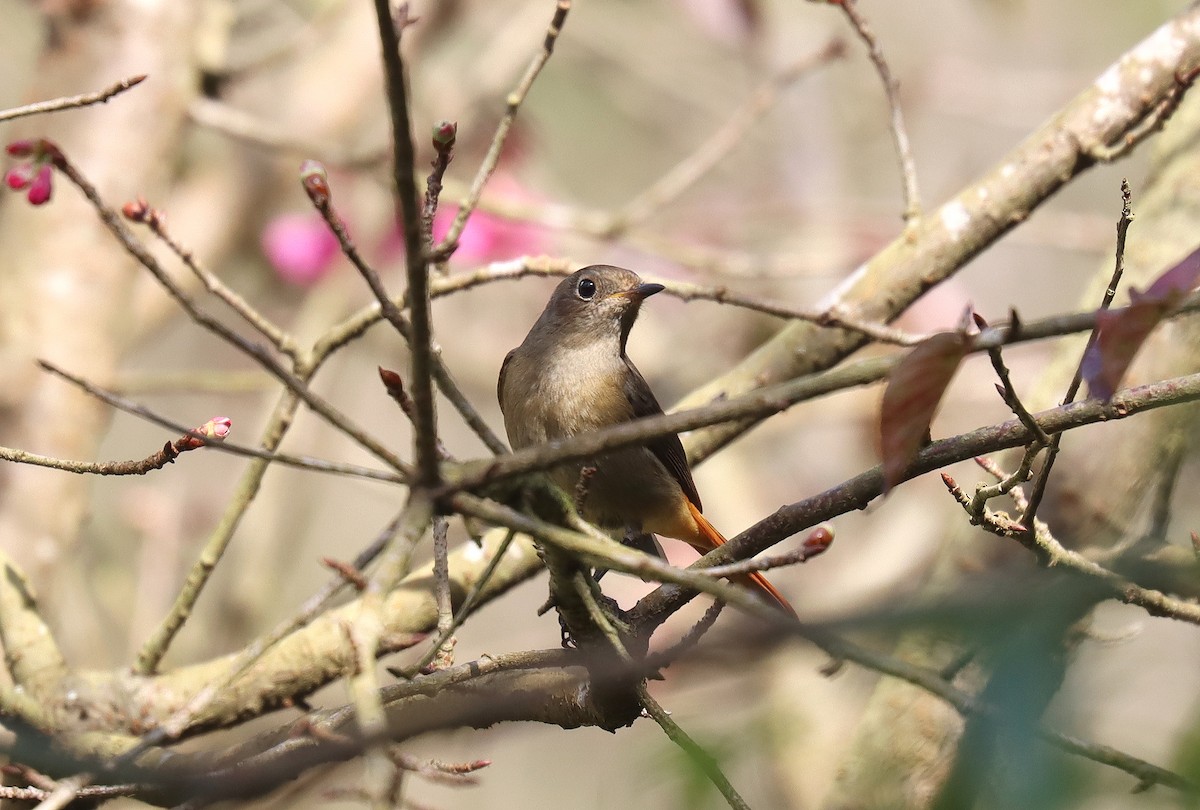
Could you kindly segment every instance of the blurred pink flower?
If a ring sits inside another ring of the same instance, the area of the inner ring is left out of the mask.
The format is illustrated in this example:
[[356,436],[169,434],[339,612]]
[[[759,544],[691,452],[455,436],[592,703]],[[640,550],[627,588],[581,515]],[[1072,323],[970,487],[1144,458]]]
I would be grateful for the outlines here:
[[[483,263],[541,252],[544,241],[538,229],[528,223],[505,219],[488,213],[475,210],[469,219],[460,237],[454,258],[460,261],[472,263]],[[435,217],[433,231],[434,241],[440,241],[448,232],[458,210],[457,206],[450,205],[440,209]]]
[[337,239],[320,216],[312,212],[282,214],[272,219],[263,230],[261,237],[262,250],[278,277],[288,283],[300,286],[311,286],[324,277],[331,269],[340,250]]
[[[469,218],[451,261],[470,263],[484,263],[546,252],[547,239],[542,229],[530,223],[496,216],[476,209]],[[537,201],[537,197],[525,188],[508,173],[498,172],[489,183],[488,192],[516,202]],[[436,244],[445,237],[459,209],[454,203],[444,202],[439,207],[433,223],[433,239]],[[402,237],[393,227],[386,235],[379,249],[383,256],[389,258],[403,255],[404,250]]]

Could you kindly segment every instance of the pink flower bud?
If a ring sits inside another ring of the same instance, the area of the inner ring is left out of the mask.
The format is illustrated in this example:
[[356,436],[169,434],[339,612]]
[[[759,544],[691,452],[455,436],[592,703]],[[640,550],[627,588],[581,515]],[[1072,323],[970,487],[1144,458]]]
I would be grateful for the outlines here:
[[451,149],[455,144],[457,129],[457,123],[449,121],[442,121],[434,126],[432,136],[433,145],[439,152]]
[[38,170],[36,175],[29,186],[26,199],[33,205],[41,205],[50,200],[52,193],[52,177],[53,171],[51,165],[45,163]]
[[5,182],[8,187],[13,190],[20,190],[25,188],[32,182],[35,172],[34,164],[28,163],[22,163],[15,166],[6,173],[5,178]]
[[122,208],[122,214],[131,221],[141,223],[146,222],[152,212],[147,201],[139,196],[136,200],[125,203]]
[[312,203],[321,209],[328,205],[331,198],[331,192],[328,182],[328,177],[325,167],[316,160],[305,160],[300,167],[300,174],[303,186]]
[[32,156],[37,150],[39,141],[32,139],[22,139],[9,143],[6,147],[6,152],[12,156],[22,158]]
[[197,431],[203,434],[208,439],[222,440],[227,437],[231,429],[231,419],[227,417],[214,417],[207,422]]

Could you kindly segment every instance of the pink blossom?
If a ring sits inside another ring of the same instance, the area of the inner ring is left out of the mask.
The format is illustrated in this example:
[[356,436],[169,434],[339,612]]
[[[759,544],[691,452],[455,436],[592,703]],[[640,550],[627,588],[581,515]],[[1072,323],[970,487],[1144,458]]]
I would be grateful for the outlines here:
[[[474,210],[459,238],[454,258],[467,263],[483,263],[543,252],[545,245],[545,240],[541,231],[535,226],[523,221],[506,219],[483,211]],[[447,233],[459,209],[452,204],[440,207],[433,224],[433,237],[435,242],[441,241]],[[512,199],[521,200],[527,199],[531,196],[505,175],[499,175],[493,180],[492,187],[506,190]]]
[[15,166],[6,173],[5,178],[5,182],[10,189],[15,190],[21,190],[27,187],[32,181],[35,174],[35,167],[30,163],[23,163]]
[[26,196],[31,205],[42,205],[51,199],[54,162],[63,157],[54,143],[45,139],[25,139],[12,142],[5,147],[5,151],[11,156],[26,159],[15,165],[5,173],[5,184],[12,190],[19,191],[28,188]]
[[29,186],[27,198],[31,205],[41,205],[50,200],[52,193],[52,166],[44,163],[38,170]]
[[227,437],[231,429],[231,419],[227,417],[214,417],[202,426],[198,432],[202,433],[206,438],[222,440]]
[[286,282],[300,286],[312,286],[329,272],[340,249],[338,241],[322,218],[313,212],[282,214],[268,223],[261,236],[261,245],[264,253],[278,277]]

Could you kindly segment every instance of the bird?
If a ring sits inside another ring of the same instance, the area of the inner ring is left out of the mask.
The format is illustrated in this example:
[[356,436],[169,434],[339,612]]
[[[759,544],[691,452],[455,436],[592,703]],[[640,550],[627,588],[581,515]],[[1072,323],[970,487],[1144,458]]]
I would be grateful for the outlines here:
[[[644,283],[634,271],[610,265],[589,265],[562,279],[522,343],[506,355],[499,374],[497,393],[508,438],[514,449],[521,449],[664,413],[648,383],[626,353],[627,340],[644,300],[664,289],[662,284]],[[581,488],[580,515],[598,526],[634,534],[647,533],[682,540],[703,554],[725,543],[727,539],[702,515],[702,505],[681,441],[675,433],[648,440],[644,445],[621,448],[590,459],[563,464],[549,471],[553,481],[567,492],[576,492],[585,466],[590,476]],[[730,577],[755,591],[790,617],[797,617],[793,607],[760,571]]]

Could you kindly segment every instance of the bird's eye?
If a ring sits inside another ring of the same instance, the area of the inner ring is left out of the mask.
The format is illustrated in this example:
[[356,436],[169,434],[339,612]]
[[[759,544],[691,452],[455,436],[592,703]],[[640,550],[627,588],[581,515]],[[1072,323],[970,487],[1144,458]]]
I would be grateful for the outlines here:
[[591,300],[594,296],[596,292],[596,284],[591,278],[582,278],[577,285],[577,293],[580,298],[584,300]]

